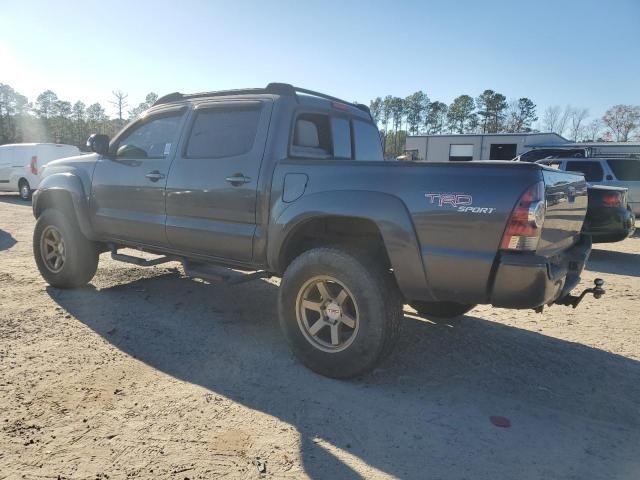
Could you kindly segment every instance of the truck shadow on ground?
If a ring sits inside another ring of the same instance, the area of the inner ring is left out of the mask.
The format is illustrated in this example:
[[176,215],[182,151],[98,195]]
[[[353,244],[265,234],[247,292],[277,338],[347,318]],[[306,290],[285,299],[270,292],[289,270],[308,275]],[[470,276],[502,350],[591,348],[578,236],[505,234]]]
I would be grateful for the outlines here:
[[14,238],[10,233],[0,229],[0,251],[7,250],[13,247],[17,242]]
[[[554,478],[621,477],[629,472],[629,459],[636,461],[640,435],[640,362],[600,350],[470,316],[438,324],[406,316],[403,335],[393,355],[371,374],[351,382],[323,378],[305,369],[289,354],[277,326],[277,286],[261,281],[232,287],[209,285],[182,277],[178,272],[130,270],[129,283],[98,289],[90,287],[69,292],[48,288],[50,296],[75,317],[120,350],[171,376],[196,384],[296,427],[301,437],[300,448],[305,473],[312,478],[360,478],[352,468],[325,446],[330,444],[382,473],[402,478],[500,478],[504,472],[522,471],[520,478],[539,478],[553,472]],[[514,423],[511,429],[498,429],[489,423],[489,415],[506,415]],[[95,282],[98,287],[119,281],[112,269],[100,272]],[[611,450],[610,444],[616,444],[618,459],[588,453]]]
[[640,253],[631,253],[607,250],[598,248],[594,248],[590,255],[586,268],[591,271],[612,274],[640,277]]

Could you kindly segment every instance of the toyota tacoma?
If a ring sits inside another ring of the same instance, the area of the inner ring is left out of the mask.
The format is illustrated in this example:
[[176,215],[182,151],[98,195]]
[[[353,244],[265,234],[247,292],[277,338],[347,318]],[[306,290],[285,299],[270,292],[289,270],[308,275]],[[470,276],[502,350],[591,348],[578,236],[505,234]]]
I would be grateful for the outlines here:
[[[423,163],[384,161],[378,130],[367,107],[286,84],[271,84],[263,88],[165,96],[111,139],[94,133],[87,142],[93,154],[58,160],[47,165],[32,204],[36,222],[33,245],[36,263],[44,279],[55,288],[74,288],[88,283],[95,274],[100,254],[109,251],[114,259],[144,266],[179,260],[187,275],[213,281],[237,282],[262,277],[281,277],[278,306],[280,327],[292,351],[308,368],[330,377],[347,378],[367,372],[390,351],[400,331],[404,304],[409,304],[423,316],[445,318],[462,315],[479,303],[514,309],[538,309],[556,303],[576,306],[586,293],[603,294],[601,283],[577,296],[572,295],[591,249],[590,237],[580,234],[587,209],[587,189],[583,175],[523,162],[459,162]],[[120,252],[127,247],[158,255],[151,259]]]

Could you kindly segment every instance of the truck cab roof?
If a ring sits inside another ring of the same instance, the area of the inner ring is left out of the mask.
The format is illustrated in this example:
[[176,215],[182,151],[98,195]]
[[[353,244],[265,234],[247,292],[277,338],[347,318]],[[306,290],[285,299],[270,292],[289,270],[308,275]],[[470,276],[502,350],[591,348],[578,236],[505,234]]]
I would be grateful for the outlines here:
[[171,104],[182,104],[209,100],[214,98],[227,97],[259,98],[267,96],[274,99],[281,98],[287,98],[299,104],[309,107],[327,110],[335,109],[344,111],[350,114],[364,119],[371,120],[369,108],[365,105],[348,101],[318,92],[284,83],[269,83],[266,87],[215,91],[186,94],[178,92],[174,92],[161,97],[154,103],[153,107],[165,106]]

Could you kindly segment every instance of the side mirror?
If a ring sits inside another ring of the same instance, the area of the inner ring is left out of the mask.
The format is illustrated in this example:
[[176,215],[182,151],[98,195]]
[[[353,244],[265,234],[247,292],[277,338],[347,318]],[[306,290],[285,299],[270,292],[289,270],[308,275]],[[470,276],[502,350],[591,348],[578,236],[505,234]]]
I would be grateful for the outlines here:
[[148,158],[147,152],[144,150],[134,145],[122,144],[118,149],[116,155],[117,158],[136,159],[144,159]]
[[109,136],[102,134],[92,134],[88,139],[86,144],[89,149],[93,152],[97,153],[101,155],[107,155],[109,150],[109,144],[110,140]]

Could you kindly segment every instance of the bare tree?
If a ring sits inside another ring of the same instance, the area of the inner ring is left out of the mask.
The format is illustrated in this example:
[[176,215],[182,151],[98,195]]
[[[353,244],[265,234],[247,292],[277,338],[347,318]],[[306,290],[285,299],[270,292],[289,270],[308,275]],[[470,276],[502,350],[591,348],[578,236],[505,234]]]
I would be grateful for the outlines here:
[[123,120],[123,111],[129,106],[127,101],[128,95],[120,90],[116,90],[112,92],[112,93],[116,100],[109,102],[115,106],[118,112],[118,119],[121,124]]
[[589,115],[588,109],[584,108],[572,108],[569,115],[570,119],[570,136],[573,141],[576,142],[582,133],[584,125],[585,120]]
[[545,111],[543,115],[542,122],[542,130],[546,132],[553,132],[561,134],[562,133],[557,131],[558,125],[559,120],[561,112],[561,107],[557,106],[549,106]]
[[600,133],[602,130],[603,125],[601,119],[593,119],[584,129],[584,139],[588,141],[598,141]]
[[570,105],[566,105],[558,119],[556,134],[563,135],[567,128],[568,121],[571,116],[574,109]]
[[624,105],[615,105],[606,111],[602,119],[605,124],[610,130],[616,141],[624,142],[628,141],[630,134],[640,126],[640,106]]
[[553,106],[547,107],[543,115],[541,127],[543,131],[556,133],[562,136],[567,129],[568,122],[574,110],[569,104],[563,109],[559,106]]

